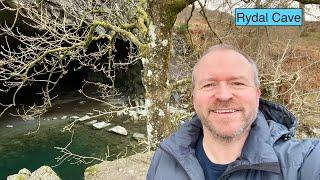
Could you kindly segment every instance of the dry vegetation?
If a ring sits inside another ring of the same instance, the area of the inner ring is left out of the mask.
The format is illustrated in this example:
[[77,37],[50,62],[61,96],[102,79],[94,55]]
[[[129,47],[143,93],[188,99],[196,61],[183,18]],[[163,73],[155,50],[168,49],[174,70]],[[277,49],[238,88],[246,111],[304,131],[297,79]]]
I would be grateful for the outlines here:
[[[177,53],[174,54],[171,73],[174,74],[179,71],[180,76],[171,75],[173,80],[189,76],[191,73],[191,69],[197,58],[208,46],[219,43],[219,39],[224,43],[230,44],[243,50],[256,60],[259,67],[261,82],[261,88],[263,92],[263,97],[283,104],[297,115],[299,119],[298,137],[302,137],[309,136],[313,137],[318,135],[317,129],[320,128],[320,62],[320,22],[306,22],[303,27],[235,27],[233,17],[226,13],[206,10],[205,13],[212,30],[209,28],[208,24],[199,9],[195,9],[187,27],[188,19],[192,8],[187,8],[179,14],[176,24],[176,33],[183,36],[183,39],[186,45],[182,47],[180,42],[175,48]],[[190,102],[190,93],[186,93],[182,98],[184,103]],[[192,106],[189,106],[189,111],[192,111]],[[176,71],[178,64],[180,69]],[[185,87],[188,87],[188,82]]]

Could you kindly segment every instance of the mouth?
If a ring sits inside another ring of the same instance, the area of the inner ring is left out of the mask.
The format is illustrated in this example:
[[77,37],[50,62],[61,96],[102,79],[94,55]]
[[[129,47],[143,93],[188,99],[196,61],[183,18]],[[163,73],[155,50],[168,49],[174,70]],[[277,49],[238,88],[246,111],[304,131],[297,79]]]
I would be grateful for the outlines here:
[[210,111],[217,114],[227,114],[234,113],[240,111],[237,109],[215,109],[213,110]]

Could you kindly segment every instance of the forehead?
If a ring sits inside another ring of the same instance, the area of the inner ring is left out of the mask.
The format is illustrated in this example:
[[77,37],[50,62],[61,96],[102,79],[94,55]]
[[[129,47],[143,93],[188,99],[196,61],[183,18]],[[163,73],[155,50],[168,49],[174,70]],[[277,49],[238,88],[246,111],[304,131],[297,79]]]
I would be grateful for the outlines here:
[[223,49],[218,49],[220,50],[215,50],[207,54],[199,60],[194,69],[194,76],[195,80],[200,79],[216,77],[218,78],[222,77],[223,78],[235,78],[239,77],[252,78],[253,76],[253,68],[249,61],[245,57],[239,53],[233,50]]

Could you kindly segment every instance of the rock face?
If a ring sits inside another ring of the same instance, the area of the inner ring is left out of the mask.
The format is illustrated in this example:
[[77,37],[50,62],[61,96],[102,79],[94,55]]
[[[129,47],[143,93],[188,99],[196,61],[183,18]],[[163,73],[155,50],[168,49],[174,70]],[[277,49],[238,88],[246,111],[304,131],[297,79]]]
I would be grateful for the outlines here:
[[18,172],[18,174],[8,176],[7,179],[8,180],[41,180],[39,179],[48,180],[61,180],[57,174],[48,166],[43,166],[36,170],[32,173],[27,169],[26,168],[22,169]]
[[120,179],[127,180],[145,180],[146,176],[149,166],[153,153],[154,152],[149,152],[147,153],[139,153],[129,157],[120,159],[113,161],[105,161],[101,163],[87,168],[84,173],[84,179],[87,180],[98,180],[105,179],[116,180]]

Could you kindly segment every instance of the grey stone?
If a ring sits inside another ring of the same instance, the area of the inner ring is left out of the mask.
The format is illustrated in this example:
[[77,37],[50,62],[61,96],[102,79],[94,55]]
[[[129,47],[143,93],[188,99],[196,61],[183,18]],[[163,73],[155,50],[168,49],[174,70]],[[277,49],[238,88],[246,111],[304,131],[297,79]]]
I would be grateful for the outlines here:
[[145,134],[139,133],[134,133],[133,136],[134,139],[139,140],[146,139]]
[[30,180],[38,180],[42,179],[49,180],[61,180],[57,174],[48,166],[43,166],[41,167],[32,173],[30,177]]
[[111,125],[111,123],[107,123],[103,121],[104,122],[100,122],[92,124],[92,125],[94,128],[95,129],[101,129]]
[[111,132],[112,132],[126,136],[128,134],[127,130],[123,127],[118,125],[118,126],[113,127],[109,129],[107,130]]
[[92,125],[98,122],[96,121],[98,120],[94,120],[84,123],[86,125]]
[[7,177],[7,180],[19,180],[23,179],[28,180],[38,180],[42,179],[47,180],[61,180],[57,174],[48,166],[43,166],[33,172],[32,174],[28,169],[24,168],[19,171],[18,174],[11,175]]
[[31,174],[31,173],[28,169],[24,168],[22,169],[17,173],[20,174],[24,174],[28,176],[32,175]]
[[89,120],[91,117],[87,115],[84,116],[78,119],[80,121],[82,121]]

